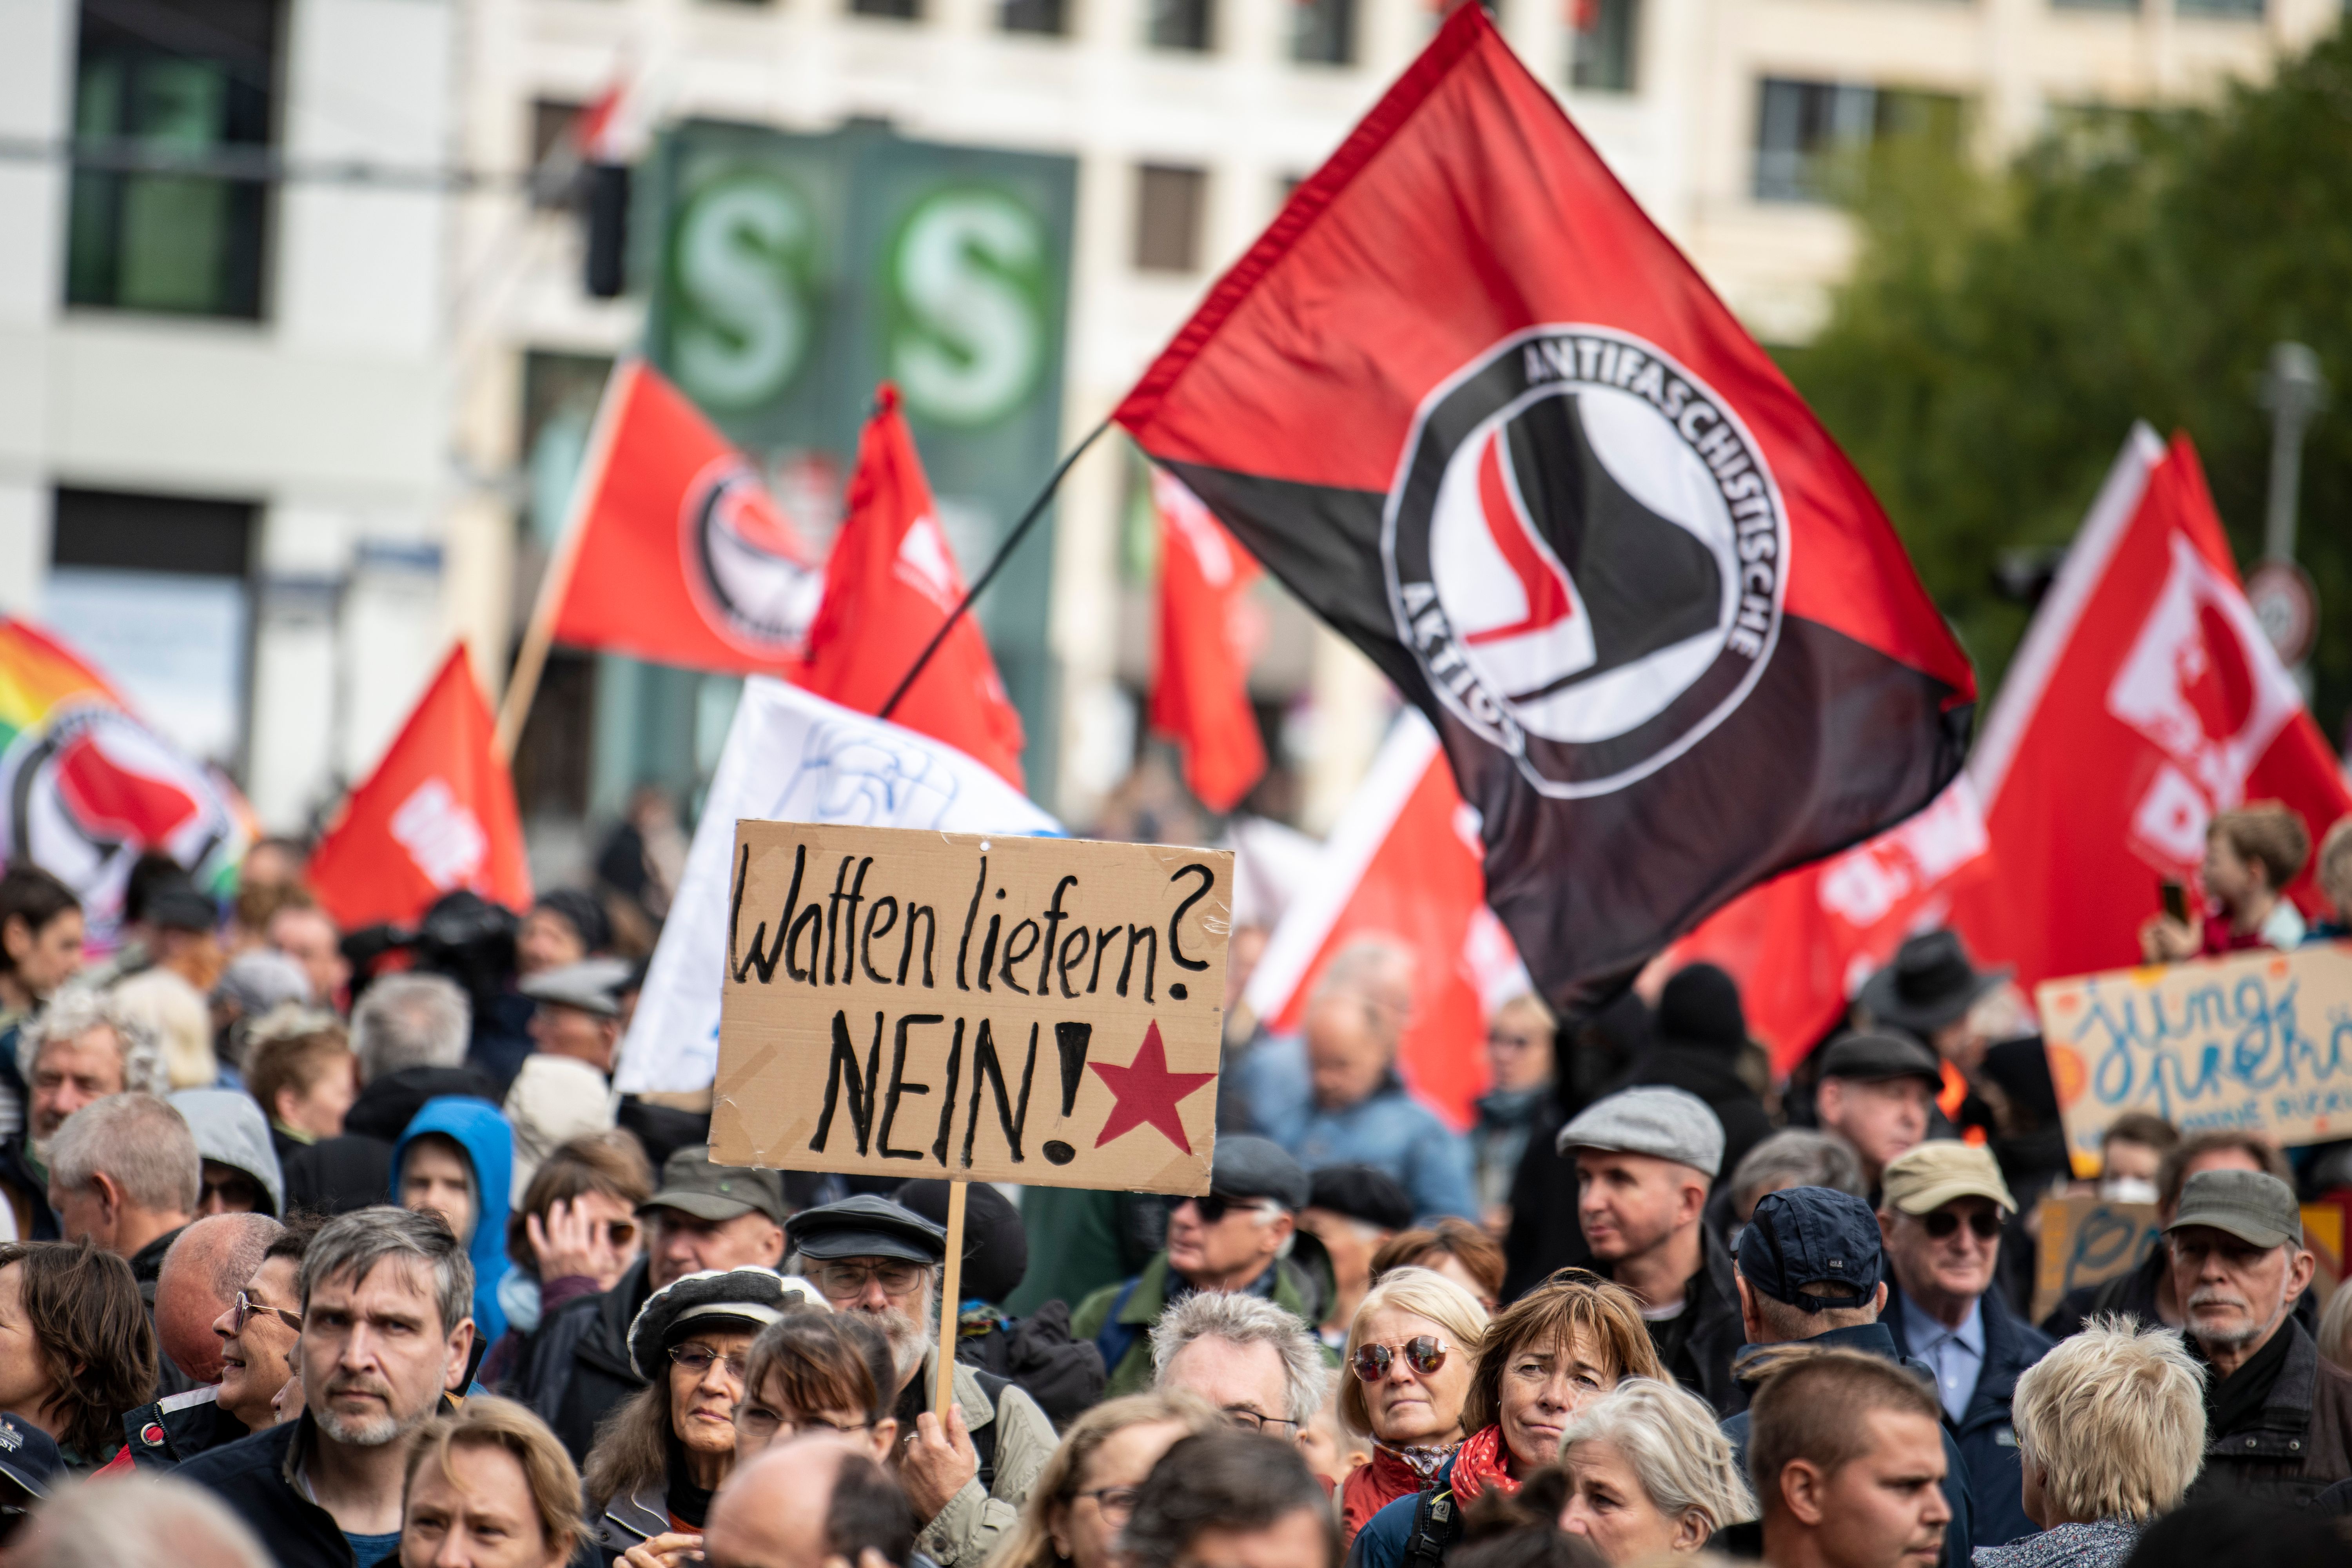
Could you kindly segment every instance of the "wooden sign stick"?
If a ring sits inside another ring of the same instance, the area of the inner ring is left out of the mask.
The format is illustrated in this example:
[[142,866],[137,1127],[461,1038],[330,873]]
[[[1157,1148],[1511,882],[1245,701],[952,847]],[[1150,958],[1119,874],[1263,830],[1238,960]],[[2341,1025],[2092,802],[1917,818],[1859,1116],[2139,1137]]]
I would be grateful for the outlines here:
[[946,1247],[940,1300],[940,1341],[935,1384],[935,1412],[944,1431],[948,1412],[954,1398],[953,1370],[956,1363],[956,1347],[960,1331],[960,1297],[968,1183],[951,1179],[949,1184]]

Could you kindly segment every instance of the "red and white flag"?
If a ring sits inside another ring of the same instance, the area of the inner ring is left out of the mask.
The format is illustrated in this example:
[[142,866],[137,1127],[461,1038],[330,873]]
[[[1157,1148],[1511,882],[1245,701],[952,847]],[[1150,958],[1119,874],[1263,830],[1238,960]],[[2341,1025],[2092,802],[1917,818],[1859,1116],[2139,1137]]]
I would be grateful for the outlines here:
[[[808,635],[808,663],[798,681],[814,693],[863,713],[877,714],[964,595],[966,586],[939,521],[935,502],[893,384],[884,384],[864,431],[847,495],[847,515],[833,547],[823,599]],[[1021,788],[1024,731],[977,620],[968,614],[959,619],[891,716],[893,721],[957,747]]]
[[[2184,435],[2167,447],[2144,424],[2133,429],[2018,652],[1969,765],[1990,838],[1996,874],[1955,898],[1955,923],[1982,959],[2016,964],[2022,984],[2137,963],[2137,928],[2160,908],[2159,881],[2196,882],[2213,813],[2258,800],[2279,800],[2300,815],[2315,840],[2352,805],[2338,763],[2252,615],[2193,447]],[[2308,868],[2291,890],[2308,910],[2322,907]]]
[[1201,502],[1172,476],[1154,469],[1151,487],[1161,526],[1161,575],[1158,652],[1148,715],[1152,728],[1179,741],[1183,754],[1185,781],[1195,796],[1213,813],[1231,812],[1264,773],[1267,758],[1248,695],[1247,677],[1262,623],[1247,595],[1261,570]]
[[1483,1028],[1491,1007],[1529,986],[1510,938],[1486,903],[1478,818],[1461,798],[1434,730],[1410,708],[1401,715],[1327,842],[1314,875],[1286,910],[1249,982],[1245,1000],[1275,1033],[1295,1032],[1323,970],[1340,951],[1359,941],[1381,937],[1410,948],[1416,959],[1413,1015],[1405,1027],[1399,1056],[1400,1073],[1414,1094],[1458,1128],[1469,1124],[1474,1099],[1487,1086]]
[[346,931],[382,922],[412,923],[443,895],[462,887],[513,910],[528,909],[532,894],[510,773],[492,750],[494,722],[462,643],[451,653],[370,778],[352,792],[311,858],[306,878],[328,913]]
[[640,359],[616,365],[599,407],[563,542],[551,570],[549,592],[559,595],[551,627],[553,641],[691,668],[740,673],[797,674],[823,587],[821,562],[779,509],[752,465],[673,385]]

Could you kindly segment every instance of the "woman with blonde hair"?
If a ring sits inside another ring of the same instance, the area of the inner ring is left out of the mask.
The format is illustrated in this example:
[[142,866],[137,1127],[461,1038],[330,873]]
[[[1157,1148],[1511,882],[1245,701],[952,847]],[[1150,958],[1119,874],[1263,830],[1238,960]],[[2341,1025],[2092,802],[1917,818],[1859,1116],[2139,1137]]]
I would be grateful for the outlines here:
[[1117,1542],[1129,1518],[1142,1483],[1166,1451],[1184,1436],[1226,1430],[1225,1417],[1204,1400],[1182,1392],[1157,1391],[1113,1399],[1098,1405],[1073,1422],[1035,1480],[1017,1524],[990,1558],[985,1568],[1115,1568]]
[[2177,1507],[2203,1464],[2207,1427],[2202,1374],[2176,1331],[2139,1328],[2129,1316],[2096,1317],[2018,1377],[2011,1415],[2021,1455],[2023,1510],[2042,1531],[2000,1546],[1979,1547],[1972,1557],[1977,1568],[2105,1568],[2129,1558],[2141,1532],[2153,1520]]
[[1383,1506],[1421,1490],[1463,1437],[1462,1407],[1488,1322],[1488,1313],[1461,1284],[1425,1268],[1391,1268],[1366,1295],[1351,1322],[1342,1355],[1343,1375],[1338,1395],[1339,1412],[1348,1427],[1373,1438],[1373,1459],[1347,1475],[1339,1490],[1341,1536],[1345,1545]]
[[1570,1491],[1557,1521],[1561,1531],[1585,1539],[1612,1565],[1698,1553],[1724,1528],[1758,1518],[1756,1500],[1738,1458],[1708,1405],[1673,1384],[1632,1378],[1579,1412],[1562,1435],[1560,1453]]
[[426,1568],[448,1561],[481,1563],[488,1558],[520,1568],[563,1568],[585,1537],[580,1478],[562,1443],[538,1416],[520,1405],[494,1396],[476,1394],[455,1414],[437,1416],[423,1428],[408,1451],[399,1555],[401,1568]]

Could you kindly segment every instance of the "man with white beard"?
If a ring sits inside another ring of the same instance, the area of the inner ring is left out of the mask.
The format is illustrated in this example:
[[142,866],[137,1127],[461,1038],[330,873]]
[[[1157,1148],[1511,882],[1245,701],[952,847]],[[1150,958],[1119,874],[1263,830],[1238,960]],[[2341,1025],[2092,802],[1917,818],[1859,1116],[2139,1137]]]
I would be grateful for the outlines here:
[[2270,1173],[2239,1170],[2203,1171],[2189,1178],[2166,1237],[2175,1292],[2186,1313],[2185,1331],[2196,1354],[2209,1365],[2205,1468],[2184,1500],[2192,1503],[2231,1495],[2297,1508],[2352,1474],[2352,1375],[2324,1358],[2291,1312],[2315,1269],[2293,1189]]
[[303,1416],[194,1457],[175,1474],[216,1494],[268,1543],[279,1568],[373,1568],[396,1552],[402,1524],[403,1490],[412,1438],[464,1384],[473,1342],[473,1272],[465,1249],[437,1214],[377,1206],[339,1216],[322,1226],[304,1255],[299,1280],[302,1328],[295,1354],[309,1400]]
[[943,1426],[935,1413],[939,1291],[947,1240],[943,1227],[887,1199],[864,1194],[801,1212],[786,1225],[793,1270],[813,1281],[835,1310],[859,1315],[883,1334],[891,1347],[899,1383],[896,1411],[901,1435],[897,1476],[923,1526],[918,1546],[945,1568],[978,1568],[1015,1524],[1032,1487],[1058,1442],[1050,1422],[1025,1393],[1005,1380],[959,1362],[952,1368],[953,1400]]

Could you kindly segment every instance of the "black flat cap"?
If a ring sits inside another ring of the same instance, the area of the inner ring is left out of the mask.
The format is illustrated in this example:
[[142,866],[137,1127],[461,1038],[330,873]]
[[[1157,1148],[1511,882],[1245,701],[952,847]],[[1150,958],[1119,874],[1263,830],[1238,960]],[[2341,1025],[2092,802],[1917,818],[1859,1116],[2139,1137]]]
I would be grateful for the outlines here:
[[1891,1034],[1855,1034],[1832,1042],[1823,1053],[1821,1076],[1863,1081],[1887,1081],[1907,1078],[1918,1078],[1938,1086],[1942,1083],[1942,1063],[1933,1051],[1916,1041]]
[[1297,1161],[1278,1144],[1254,1134],[1218,1137],[1213,1159],[1211,1194],[1225,1199],[1273,1199],[1293,1211],[1306,1205],[1311,1194],[1309,1178]]
[[[1025,1274],[1028,1258],[1024,1226],[1018,1209],[993,1186],[984,1183],[968,1183],[964,1253],[959,1292],[964,1297],[1000,1305],[1017,1289]],[[911,1212],[941,1226],[943,1237],[950,1184],[943,1179],[925,1178],[905,1182],[893,1194],[898,1204]]]
[[706,1270],[687,1275],[651,1295],[630,1325],[627,1342],[632,1365],[640,1376],[650,1380],[656,1375],[664,1352],[695,1332],[709,1330],[756,1332],[794,1310],[831,1310],[824,1301],[772,1270],[755,1266],[724,1270]]
[[1391,1176],[1373,1167],[1357,1163],[1322,1166],[1310,1173],[1310,1192],[1305,1207],[1321,1209],[1391,1232],[1410,1227],[1415,1214],[1409,1194]]
[[889,1199],[871,1194],[856,1194],[845,1200],[804,1210],[792,1218],[786,1226],[789,1249],[819,1260],[864,1256],[894,1258],[931,1266],[942,1264],[946,1254],[946,1228]]

